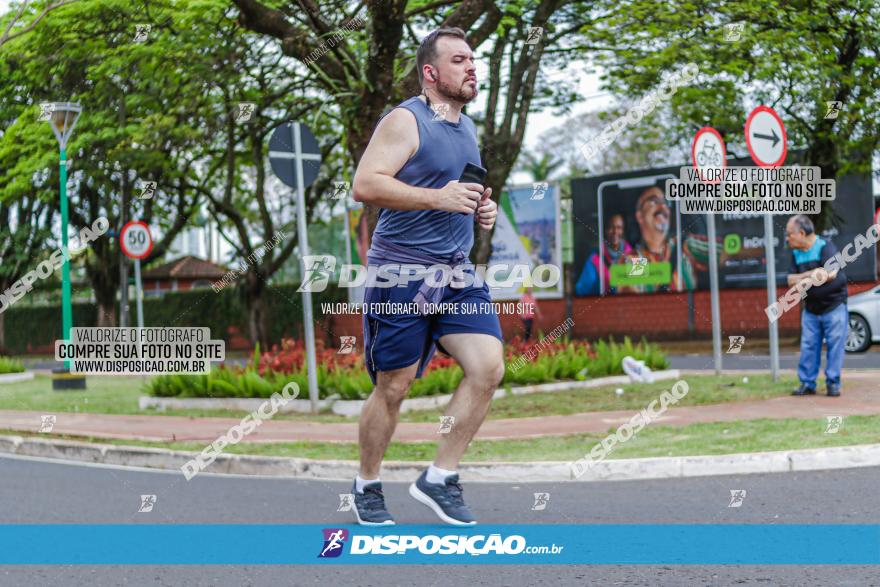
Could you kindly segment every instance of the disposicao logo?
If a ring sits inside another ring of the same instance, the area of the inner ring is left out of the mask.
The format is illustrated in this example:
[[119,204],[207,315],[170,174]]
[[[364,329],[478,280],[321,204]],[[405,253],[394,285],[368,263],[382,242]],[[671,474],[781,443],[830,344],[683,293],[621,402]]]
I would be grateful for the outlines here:
[[348,530],[336,528],[322,529],[324,538],[323,547],[317,558],[331,558],[338,557],[342,554],[344,544],[349,535]]
[[349,534],[348,530],[340,528],[323,529],[323,547],[317,558],[340,557],[347,541],[350,545],[348,551],[349,556],[364,555],[409,556],[418,555],[468,555],[472,556],[493,555],[536,555],[549,554],[556,555],[562,552],[564,545],[544,545],[528,546],[524,536],[515,534],[504,537],[496,532],[488,535],[398,535],[394,534],[378,535]]

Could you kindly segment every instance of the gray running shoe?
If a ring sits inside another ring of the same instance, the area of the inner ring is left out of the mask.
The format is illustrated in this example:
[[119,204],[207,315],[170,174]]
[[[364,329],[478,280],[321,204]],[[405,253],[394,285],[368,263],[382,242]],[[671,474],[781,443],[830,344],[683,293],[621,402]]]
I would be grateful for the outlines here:
[[446,478],[444,484],[435,484],[427,482],[426,477],[428,471],[424,471],[414,484],[410,484],[409,491],[411,496],[431,509],[443,521],[449,524],[463,526],[475,525],[477,523],[469,508],[464,503],[458,474],[451,475]]
[[355,504],[354,511],[359,525],[374,526],[394,525],[395,523],[392,517],[386,508],[383,495],[381,482],[370,483],[365,485],[363,493],[357,492],[356,485],[356,481],[352,488]]

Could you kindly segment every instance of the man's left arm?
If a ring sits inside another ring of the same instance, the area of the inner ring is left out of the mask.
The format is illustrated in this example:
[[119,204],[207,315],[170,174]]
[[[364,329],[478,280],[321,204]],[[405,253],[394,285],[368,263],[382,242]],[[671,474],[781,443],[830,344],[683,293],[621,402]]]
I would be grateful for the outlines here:
[[826,281],[831,281],[835,279],[838,273],[837,268],[830,272],[829,272],[823,267],[819,267],[806,272],[788,275],[787,280],[789,286],[793,286],[806,279],[810,279],[813,274],[818,271],[826,271],[828,275]]
[[789,286],[793,286],[805,279],[809,279],[810,272],[804,272],[802,273],[792,273],[787,276],[787,282]]
[[491,200],[492,189],[488,186],[483,193],[483,195],[478,204],[477,212],[479,224],[483,230],[491,230],[495,222],[497,215],[497,204]]
[[836,262],[831,264],[832,270],[828,270],[830,260],[837,254],[837,250],[835,246],[832,242],[828,241],[823,247],[821,252],[819,261],[821,266],[803,273],[791,274],[787,277],[789,286],[794,286],[799,282],[809,278],[818,271],[825,271],[827,274],[826,283],[834,280],[837,276],[839,272],[839,266]]

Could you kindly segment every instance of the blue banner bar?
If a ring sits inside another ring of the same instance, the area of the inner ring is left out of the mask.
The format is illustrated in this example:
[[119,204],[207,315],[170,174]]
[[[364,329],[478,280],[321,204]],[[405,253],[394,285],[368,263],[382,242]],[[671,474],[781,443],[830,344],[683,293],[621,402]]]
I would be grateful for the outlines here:
[[653,564],[825,564],[880,565],[880,525],[616,525],[485,525],[463,528],[449,526],[409,525],[371,528],[352,525],[147,525],[0,525],[0,564]]

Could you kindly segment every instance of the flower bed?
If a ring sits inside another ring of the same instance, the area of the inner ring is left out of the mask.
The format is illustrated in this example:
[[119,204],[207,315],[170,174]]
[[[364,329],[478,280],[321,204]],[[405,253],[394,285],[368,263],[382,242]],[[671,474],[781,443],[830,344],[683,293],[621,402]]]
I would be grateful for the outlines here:
[[[570,380],[581,381],[592,378],[623,373],[620,360],[628,355],[645,362],[652,370],[665,369],[669,363],[656,346],[644,341],[634,345],[627,337],[622,343],[598,341],[594,346],[585,341],[559,340],[543,347],[532,360],[515,369],[510,366],[522,355],[535,346],[516,338],[504,347],[507,369],[501,385],[510,386]],[[220,367],[205,375],[166,375],[153,378],[147,385],[148,394],[159,397],[268,397],[291,381],[297,383],[302,391],[308,389],[303,342],[287,339],[261,354],[258,346],[250,363],[244,368]],[[345,400],[367,399],[373,387],[360,354],[340,354],[317,341],[317,376],[320,399],[336,395]],[[437,353],[426,369],[422,378],[414,380],[408,398],[446,394],[454,391],[462,377],[462,372],[452,358]]]

